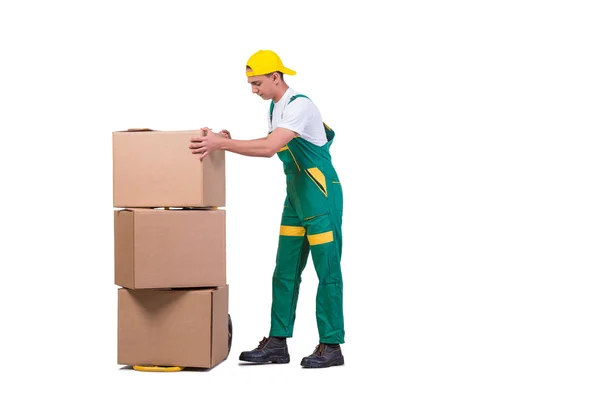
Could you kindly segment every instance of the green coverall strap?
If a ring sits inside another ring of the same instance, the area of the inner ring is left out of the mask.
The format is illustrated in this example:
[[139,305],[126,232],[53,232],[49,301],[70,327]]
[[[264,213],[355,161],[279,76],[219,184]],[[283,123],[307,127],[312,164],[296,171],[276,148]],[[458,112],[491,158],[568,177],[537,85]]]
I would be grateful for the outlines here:
[[[299,94],[292,96],[288,102],[288,104],[290,103],[297,98],[302,97],[309,99],[308,96],[302,94]],[[271,123],[272,121],[273,114],[274,108],[274,103],[275,102],[271,101],[270,106],[270,110],[269,115]]]
[[290,103],[297,98],[306,98],[310,100],[308,96],[301,94],[297,94],[293,96],[292,96],[288,102],[288,104]]

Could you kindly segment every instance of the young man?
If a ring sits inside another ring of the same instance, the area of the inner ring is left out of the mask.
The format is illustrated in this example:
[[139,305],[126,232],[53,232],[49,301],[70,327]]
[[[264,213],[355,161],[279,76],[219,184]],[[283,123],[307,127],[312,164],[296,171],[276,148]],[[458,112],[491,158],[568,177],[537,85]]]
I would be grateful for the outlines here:
[[286,196],[282,215],[276,264],[272,280],[271,326],[269,336],[262,339],[256,349],[240,353],[240,360],[259,363],[288,363],[290,359],[286,339],[292,336],[301,275],[310,252],[319,280],[316,302],[316,315],[320,341],[312,354],[302,359],[301,365],[310,369],[345,364],[340,345],[344,343],[343,286],[341,269],[343,197],[341,184],[331,160],[329,149],[335,134],[323,121],[319,110],[309,98],[296,92],[285,83],[283,74],[295,75],[295,71],[285,67],[277,54],[267,50],[260,50],[250,57],[246,66],[246,75],[253,92],[265,100],[271,100],[268,120],[269,134],[265,137],[252,140],[233,140],[226,129],[216,134],[207,128],[203,128],[207,134],[202,137],[192,139],[190,149],[202,159],[212,151],[219,149],[247,156],[262,157],[271,157],[276,154],[281,159],[286,177]]

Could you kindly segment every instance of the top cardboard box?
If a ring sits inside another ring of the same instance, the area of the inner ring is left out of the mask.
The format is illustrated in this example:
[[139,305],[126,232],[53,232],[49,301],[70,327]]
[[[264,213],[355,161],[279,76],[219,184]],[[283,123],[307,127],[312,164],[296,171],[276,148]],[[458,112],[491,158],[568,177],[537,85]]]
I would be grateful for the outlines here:
[[146,129],[131,129],[127,131],[113,131],[113,206],[117,208],[138,207],[225,207],[225,151],[216,151],[200,161],[197,154],[192,154],[189,148],[190,138],[203,135],[201,130],[174,131],[158,131]]

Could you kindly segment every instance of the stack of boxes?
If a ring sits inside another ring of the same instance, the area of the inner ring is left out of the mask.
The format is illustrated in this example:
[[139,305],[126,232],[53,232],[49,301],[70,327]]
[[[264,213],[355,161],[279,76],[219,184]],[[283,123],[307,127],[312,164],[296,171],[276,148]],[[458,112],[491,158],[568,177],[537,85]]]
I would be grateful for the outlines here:
[[231,344],[231,322],[228,309],[228,285],[226,279],[225,165],[224,151],[213,152],[201,161],[189,150],[190,138],[203,135],[200,130],[178,131],[155,131],[147,129],[131,129],[126,131],[113,132],[113,188],[115,263],[115,283],[118,287],[118,361],[119,365],[212,368],[227,358]]

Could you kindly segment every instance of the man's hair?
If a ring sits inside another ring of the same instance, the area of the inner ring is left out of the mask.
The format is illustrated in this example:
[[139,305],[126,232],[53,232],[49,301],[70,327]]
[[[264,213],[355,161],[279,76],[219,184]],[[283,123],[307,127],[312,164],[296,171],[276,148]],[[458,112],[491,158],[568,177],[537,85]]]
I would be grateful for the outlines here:
[[[264,75],[268,77],[269,79],[273,74],[278,73],[280,78],[283,83],[284,81],[284,74],[282,72],[278,71],[274,71],[274,72],[267,74]],[[251,67],[247,65],[246,68],[247,69],[251,71],[252,71],[252,69]]]

